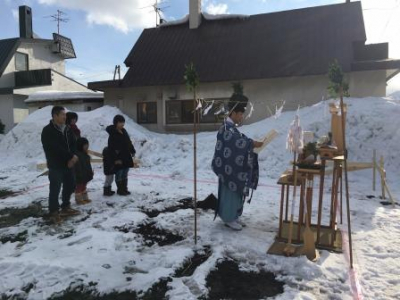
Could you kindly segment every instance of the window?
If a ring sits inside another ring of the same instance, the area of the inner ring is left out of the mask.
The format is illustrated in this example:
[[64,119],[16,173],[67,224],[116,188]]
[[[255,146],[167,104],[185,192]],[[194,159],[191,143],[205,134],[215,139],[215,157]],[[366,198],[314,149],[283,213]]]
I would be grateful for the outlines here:
[[195,108],[193,100],[188,100],[184,101],[181,101],[182,109],[182,119],[181,117],[182,122],[180,123],[193,123],[194,115],[193,113]]
[[157,102],[139,102],[137,105],[137,117],[138,123],[146,124],[157,123]]
[[28,71],[29,67],[28,66],[28,55],[23,53],[17,52],[16,51],[15,58],[15,67],[16,71]]
[[167,124],[177,124],[182,123],[181,118],[182,112],[181,105],[181,101],[167,101],[166,104],[166,120]]
[[[172,100],[166,102],[166,124],[188,124],[193,123],[193,118],[194,104],[193,100]],[[214,115],[214,110],[217,108],[215,107],[206,115],[200,115],[200,123],[219,123],[220,121],[216,115]]]

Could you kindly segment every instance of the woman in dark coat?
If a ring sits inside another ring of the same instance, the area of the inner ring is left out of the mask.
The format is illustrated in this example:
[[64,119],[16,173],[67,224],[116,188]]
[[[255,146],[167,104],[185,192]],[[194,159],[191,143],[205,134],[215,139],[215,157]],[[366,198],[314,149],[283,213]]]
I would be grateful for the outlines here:
[[76,141],[78,139],[81,137],[81,132],[79,128],[78,128],[76,124],[78,120],[78,116],[77,113],[73,112],[67,112],[66,115],[66,125],[68,125],[73,133]]
[[108,150],[111,157],[113,157],[115,166],[115,179],[117,187],[117,194],[122,195],[129,195],[130,193],[127,188],[128,184],[128,176],[129,168],[133,168],[133,158],[136,152],[134,147],[127,132],[124,128],[125,122],[125,118],[121,115],[116,115],[113,120],[113,125],[108,126],[105,130],[109,133],[108,146]]

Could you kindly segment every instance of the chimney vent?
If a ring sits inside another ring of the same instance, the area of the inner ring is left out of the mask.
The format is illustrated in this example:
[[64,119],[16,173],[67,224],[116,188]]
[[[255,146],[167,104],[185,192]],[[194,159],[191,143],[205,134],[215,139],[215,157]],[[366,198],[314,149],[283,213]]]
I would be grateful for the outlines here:
[[20,37],[23,38],[33,38],[32,19],[32,11],[30,7],[26,6],[20,6],[19,9],[19,17]]
[[189,28],[191,29],[195,29],[199,27],[201,22],[201,0],[189,0]]

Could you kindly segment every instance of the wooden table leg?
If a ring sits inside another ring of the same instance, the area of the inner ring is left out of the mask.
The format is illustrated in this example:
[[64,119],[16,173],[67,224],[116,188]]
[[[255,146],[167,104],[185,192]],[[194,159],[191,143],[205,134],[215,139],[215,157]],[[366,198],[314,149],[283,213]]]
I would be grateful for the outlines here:
[[321,162],[320,181],[319,197],[318,210],[318,215],[317,232],[317,236],[316,243],[318,246],[320,239],[320,233],[322,214],[323,195],[324,191],[324,182],[325,170],[326,160],[322,158]]
[[308,216],[308,220],[309,224],[313,224],[311,223],[312,213],[312,206],[313,192],[313,188],[314,176],[311,174],[308,175],[307,190],[307,196],[306,201]]
[[278,238],[280,238],[282,237],[282,233],[283,217],[284,198],[285,194],[285,186],[286,185],[282,184],[281,189],[281,197],[280,208],[279,223]]
[[[331,227],[333,231],[331,243],[331,247],[334,247],[334,244],[336,240],[337,225],[336,227],[337,221],[336,223],[338,204],[338,189],[340,176],[336,176],[336,179],[334,184],[335,190],[335,194],[333,200],[332,198],[334,205],[333,218],[333,222]],[[339,173],[340,171],[340,166],[339,164],[335,166],[337,168],[336,172]]]
[[332,175],[331,195],[330,216],[330,226],[332,229],[334,221],[333,222],[333,217],[334,211],[333,213],[334,207],[334,199],[336,191],[336,187],[335,185],[337,174],[337,165],[335,161],[334,163]]
[[343,218],[343,191],[342,187],[343,179],[342,174],[343,174],[342,172],[343,168],[342,170],[342,165],[341,163],[340,170],[340,174],[339,172],[340,178],[340,224],[343,224],[342,220]]
[[300,178],[300,196],[299,213],[298,222],[297,239],[299,243],[301,240],[301,228],[303,224],[304,206],[303,202],[304,196],[304,179],[302,178]]
[[288,214],[289,196],[290,188],[289,190],[290,185],[288,184],[286,188],[286,202],[285,217],[285,221],[288,221]]

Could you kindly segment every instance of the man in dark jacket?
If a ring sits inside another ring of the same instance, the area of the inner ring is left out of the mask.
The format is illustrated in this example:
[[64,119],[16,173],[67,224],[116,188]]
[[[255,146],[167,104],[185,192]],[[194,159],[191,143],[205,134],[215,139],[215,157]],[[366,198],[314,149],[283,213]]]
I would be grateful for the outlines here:
[[134,147],[127,132],[124,128],[125,122],[125,118],[121,115],[116,115],[113,120],[113,125],[108,126],[105,130],[109,133],[108,146],[108,150],[111,157],[113,157],[114,162],[115,166],[115,179],[117,187],[117,195],[129,195],[130,193],[127,188],[128,182],[128,176],[129,168],[133,168],[133,158],[136,152]]
[[[78,160],[76,153],[76,141],[71,130],[65,125],[66,117],[66,113],[64,108],[59,106],[54,106],[52,110],[52,119],[47,126],[44,127],[41,135],[41,139],[45,154],[49,171],[50,190],[49,195],[49,206],[50,220],[56,223],[62,222],[60,216],[67,216],[79,214],[79,212],[70,207],[70,199],[75,187],[75,180],[73,170],[74,166]],[[63,184],[61,211],[59,214],[59,202],[58,200],[61,188]]]

